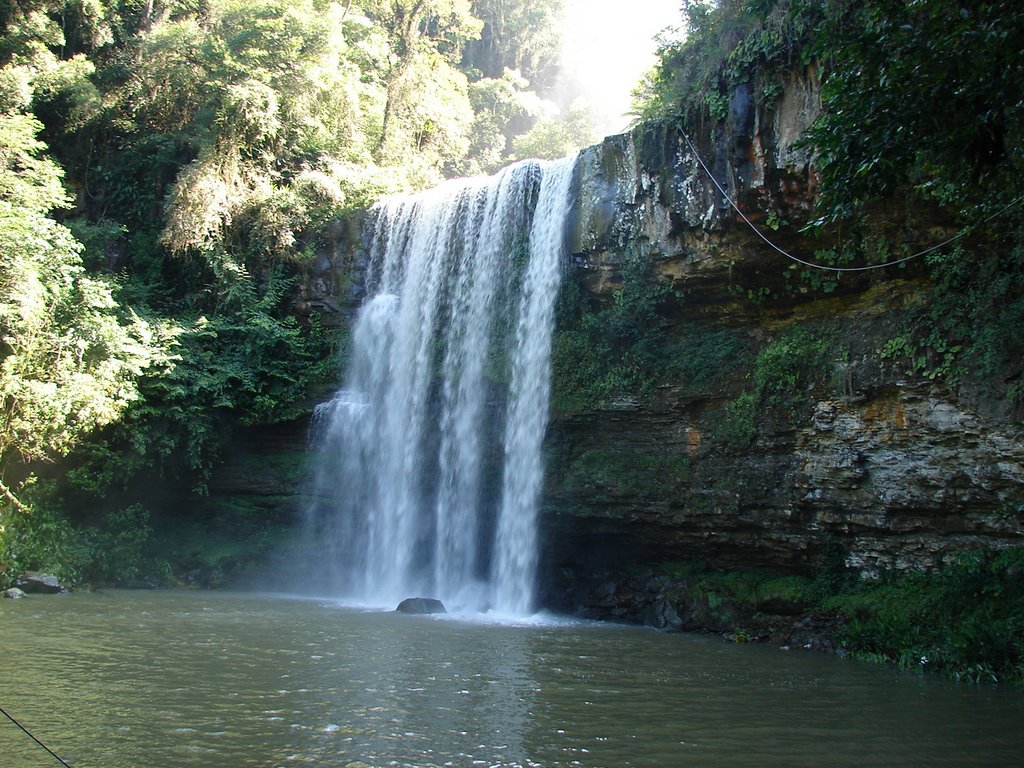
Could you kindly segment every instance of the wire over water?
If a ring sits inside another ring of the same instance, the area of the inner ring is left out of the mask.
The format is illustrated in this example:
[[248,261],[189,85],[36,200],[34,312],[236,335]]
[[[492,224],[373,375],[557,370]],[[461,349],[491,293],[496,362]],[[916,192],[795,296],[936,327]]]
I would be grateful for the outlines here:
[[[955,235],[937,244],[907,256],[880,264],[857,267],[834,267],[810,262],[793,255],[771,241],[743,212],[718,181],[705,163],[689,138],[685,133],[680,133],[699,164],[723,197],[753,231],[770,247],[788,259],[813,269],[835,272],[859,272],[896,266],[940,249],[960,239],[972,231],[973,227],[966,227]],[[1024,200],[1024,194],[980,222],[984,224],[1001,215]]]
[[68,768],[72,767],[45,744],[36,737],[26,728],[4,709],[0,706],[0,714],[2,714],[27,735],[37,744],[45,750],[59,762]]

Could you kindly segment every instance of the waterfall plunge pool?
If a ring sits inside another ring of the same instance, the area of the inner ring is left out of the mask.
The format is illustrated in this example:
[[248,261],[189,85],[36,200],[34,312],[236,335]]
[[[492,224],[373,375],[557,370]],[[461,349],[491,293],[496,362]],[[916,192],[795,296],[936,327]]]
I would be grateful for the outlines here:
[[[561,621],[504,625],[483,620],[419,616],[346,608],[327,601],[226,593],[113,591],[0,602],[0,652],[7,663],[0,679],[0,704],[75,768],[295,767],[358,768],[385,766],[1017,766],[1024,751],[1024,695],[1013,689],[978,687],[822,655],[724,643],[715,639],[629,627]],[[5,768],[34,768],[57,763],[6,720],[0,722],[0,754]]]

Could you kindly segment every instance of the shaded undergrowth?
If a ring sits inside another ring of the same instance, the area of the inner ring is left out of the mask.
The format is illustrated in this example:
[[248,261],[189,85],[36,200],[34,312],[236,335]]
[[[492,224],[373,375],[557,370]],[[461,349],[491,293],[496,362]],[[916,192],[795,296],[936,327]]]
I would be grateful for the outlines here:
[[750,637],[754,627],[770,613],[829,617],[833,644],[854,659],[894,663],[905,669],[942,672],[956,679],[974,682],[1010,682],[1024,686],[1024,546],[997,552],[975,552],[959,555],[954,561],[934,571],[886,575],[876,580],[859,580],[835,558],[827,558],[825,567],[814,577],[793,575],[781,576],[751,571],[712,571],[694,565],[674,563],[663,565],[664,572],[685,582],[689,597],[703,599],[721,614],[734,616],[733,635],[739,639]]

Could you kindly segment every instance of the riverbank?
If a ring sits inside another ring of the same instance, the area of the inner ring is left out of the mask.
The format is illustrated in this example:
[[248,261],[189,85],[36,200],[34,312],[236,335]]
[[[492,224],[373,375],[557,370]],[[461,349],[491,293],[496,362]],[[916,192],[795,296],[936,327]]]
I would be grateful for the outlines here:
[[585,618],[642,624],[663,629],[715,634],[737,643],[758,642],[796,649],[819,650],[875,662],[891,662],[903,668],[942,672],[954,678],[974,682],[1008,682],[1024,686],[1024,546],[999,552],[963,553],[944,567],[928,572],[890,573],[864,581],[834,556],[814,577],[772,574],[751,570],[716,571],[696,563],[664,563],[660,567],[624,576],[562,574],[563,581],[551,598],[559,608]]

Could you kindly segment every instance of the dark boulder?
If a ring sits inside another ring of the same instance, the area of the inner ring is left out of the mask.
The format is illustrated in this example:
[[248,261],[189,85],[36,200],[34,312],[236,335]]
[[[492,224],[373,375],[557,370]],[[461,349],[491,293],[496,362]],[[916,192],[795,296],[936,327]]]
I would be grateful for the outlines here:
[[676,609],[670,601],[663,597],[658,597],[645,608],[643,615],[643,621],[645,625],[661,629],[677,630],[681,627],[683,622]]
[[66,587],[62,585],[57,577],[51,574],[46,574],[29,571],[16,578],[15,585],[26,593],[37,594],[53,594],[67,591]]
[[417,597],[415,598],[408,598],[400,602],[396,609],[397,612],[412,614],[442,614],[447,613],[446,608],[440,600],[429,598]]

